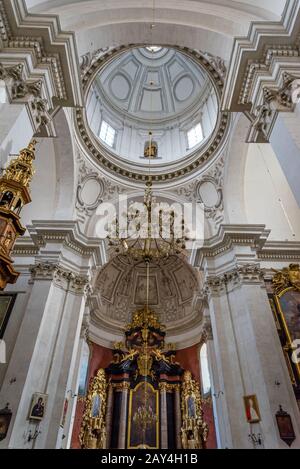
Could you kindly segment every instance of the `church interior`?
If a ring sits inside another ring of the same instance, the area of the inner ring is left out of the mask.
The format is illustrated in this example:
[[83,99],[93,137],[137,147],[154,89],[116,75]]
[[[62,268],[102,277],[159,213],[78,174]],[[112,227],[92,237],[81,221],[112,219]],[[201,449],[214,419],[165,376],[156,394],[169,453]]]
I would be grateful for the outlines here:
[[0,0],[0,449],[133,450],[300,449],[300,0]]

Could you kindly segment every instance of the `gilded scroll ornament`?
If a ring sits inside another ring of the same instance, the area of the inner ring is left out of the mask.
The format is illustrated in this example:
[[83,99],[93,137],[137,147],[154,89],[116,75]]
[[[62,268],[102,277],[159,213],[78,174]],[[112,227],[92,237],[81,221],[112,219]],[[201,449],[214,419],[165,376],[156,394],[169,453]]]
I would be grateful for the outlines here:
[[202,402],[199,384],[194,380],[190,371],[185,371],[183,376],[182,389],[182,399],[181,403],[182,411],[182,422],[183,422],[181,430],[182,444],[183,449],[200,449],[204,448],[208,437],[208,425],[204,422],[203,415]]
[[280,293],[284,290],[292,287],[299,291],[300,291],[300,266],[297,264],[290,264],[290,266],[280,271],[274,271],[276,272],[272,280],[272,283],[274,287],[276,295]]
[[105,420],[107,396],[107,385],[105,373],[104,369],[99,369],[96,376],[91,381],[88,394],[85,400],[85,409],[81,428],[80,437],[79,437],[82,448],[89,449],[106,449],[106,435]]

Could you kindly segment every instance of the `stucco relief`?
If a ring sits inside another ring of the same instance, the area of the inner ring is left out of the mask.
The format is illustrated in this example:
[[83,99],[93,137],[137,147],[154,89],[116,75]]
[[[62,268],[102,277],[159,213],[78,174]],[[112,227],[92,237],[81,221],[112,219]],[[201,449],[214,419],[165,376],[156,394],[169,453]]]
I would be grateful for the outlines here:
[[[131,318],[131,314],[147,302],[147,283],[146,266],[142,263],[133,263],[124,256],[117,256],[110,261],[99,273],[93,288],[94,303],[98,305],[94,310],[93,317],[96,322],[102,321],[109,327],[110,321],[122,325]],[[202,312],[198,301],[198,294],[200,290],[200,282],[197,272],[190,267],[185,260],[173,256],[161,264],[154,263],[150,265],[149,290],[149,306],[154,308],[164,322],[173,326],[177,321],[193,319]]]

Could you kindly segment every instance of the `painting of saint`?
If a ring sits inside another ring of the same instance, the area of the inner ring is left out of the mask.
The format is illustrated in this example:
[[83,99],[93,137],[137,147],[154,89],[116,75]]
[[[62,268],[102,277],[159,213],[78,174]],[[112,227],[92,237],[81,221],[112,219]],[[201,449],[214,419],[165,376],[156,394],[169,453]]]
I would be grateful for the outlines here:
[[187,404],[188,418],[196,418],[196,411],[195,400],[194,396],[188,396],[187,400]]
[[101,411],[101,396],[99,395],[95,395],[93,398],[92,405],[92,409],[91,416],[92,418],[96,418],[100,417]]
[[292,341],[300,339],[300,293],[294,290],[290,290],[283,295],[280,299],[280,305],[288,330],[291,340]]
[[248,396],[244,397],[244,402],[245,406],[246,416],[248,423],[252,424],[259,423],[261,420],[260,412],[257,397],[254,395],[250,396]]
[[46,407],[48,396],[44,394],[39,393],[35,393],[32,398],[32,400],[29,415],[29,420],[41,420],[43,419],[45,415]]

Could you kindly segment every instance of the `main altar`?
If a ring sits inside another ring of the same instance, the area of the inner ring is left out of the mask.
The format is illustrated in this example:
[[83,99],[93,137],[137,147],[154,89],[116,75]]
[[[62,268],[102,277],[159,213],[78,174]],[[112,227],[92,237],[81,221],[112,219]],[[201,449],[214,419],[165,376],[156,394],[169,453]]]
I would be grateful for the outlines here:
[[161,325],[158,316],[146,306],[132,315],[132,322],[125,327],[125,342],[114,344],[113,360],[106,369],[100,369],[90,381],[81,428],[80,439],[82,448],[97,449],[114,448],[125,449],[205,449],[208,433],[208,427],[203,418],[202,399],[199,383],[194,379],[191,372],[183,369],[177,361],[175,347],[165,343],[165,327]]

